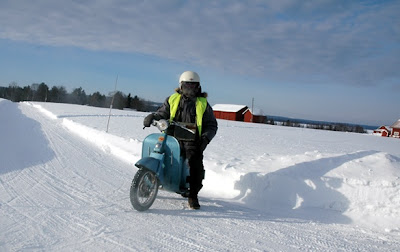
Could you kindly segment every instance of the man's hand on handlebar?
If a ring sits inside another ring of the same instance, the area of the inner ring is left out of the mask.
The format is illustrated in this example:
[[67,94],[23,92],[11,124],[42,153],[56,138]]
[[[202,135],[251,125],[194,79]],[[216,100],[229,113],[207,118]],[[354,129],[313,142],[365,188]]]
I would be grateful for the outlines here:
[[147,116],[145,118],[143,122],[144,127],[150,127],[150,126],[153,122],[154,118],[154,114],[150,113],[152,114],[150,114]]

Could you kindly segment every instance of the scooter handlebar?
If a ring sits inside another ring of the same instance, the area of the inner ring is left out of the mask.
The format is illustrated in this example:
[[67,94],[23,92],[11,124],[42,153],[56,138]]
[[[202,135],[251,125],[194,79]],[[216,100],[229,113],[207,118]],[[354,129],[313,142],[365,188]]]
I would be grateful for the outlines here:
[[[160,131],[164,131],[170,127],[170,125],[174,125],[180,127],[185,130],[189,131],[189,132],[193,133],[195,132],[188,128],[184,125],[174,121],[170,121],[163,119],[159,119],[161,120],[153,120],[151,124],[153,126],[157,127]],[[144,130],[147,127],[143,127]]]

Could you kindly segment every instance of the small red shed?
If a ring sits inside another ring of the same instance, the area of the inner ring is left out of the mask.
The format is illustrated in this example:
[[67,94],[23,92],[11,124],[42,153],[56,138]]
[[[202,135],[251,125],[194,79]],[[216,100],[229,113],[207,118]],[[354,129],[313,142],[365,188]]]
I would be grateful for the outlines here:
[[249,108],[244,112],[244,121],[247,122],[262,123],[266,123],[267,119],[267,118],[260,109],[255,109],[253,110]]
[[248,108],[247,106],[243,105],[222,104],[217,104],[212,107],[214,112],[214,114],[217,119],[221,119],[237,121],[243,121],[244,119],[244,114],[243,114]]
[[376,135],[384,137],[388,137],[390,134],[390,132],[389,127],[385,126],[382,126],[374,130],[373,134]]
[[392,129],[391,136],[396,138],[400,138],[400,119],[392,125],[391,126]]

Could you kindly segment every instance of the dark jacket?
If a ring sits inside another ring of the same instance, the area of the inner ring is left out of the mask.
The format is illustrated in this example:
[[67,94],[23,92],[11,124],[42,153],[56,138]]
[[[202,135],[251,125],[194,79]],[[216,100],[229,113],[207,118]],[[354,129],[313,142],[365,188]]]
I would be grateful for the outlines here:
[[[216,134],[218,128],[217,121],[212,110],[211,106],[207,103],[207,107],[203,115],[202,127],[202,131],[201,138],[198,136],[194,142],[186,142],[182,143],[184,148],[188,148],[191,149],[196,148],[200,145],[201,141],[205,141],[209,142],[213,139]],[[188,123],[196,123],[196,98],[189,98],[183,95],[182,94],[176,115],[173,121]],[[160,108],[154,114],[157,119],[170,119],[170,105],[168,101],[170,97],[168,97]],[[207,97],[207,93],[199,93],[196,97]],[[176,89],[175,92],[181,93],[181,89]]]

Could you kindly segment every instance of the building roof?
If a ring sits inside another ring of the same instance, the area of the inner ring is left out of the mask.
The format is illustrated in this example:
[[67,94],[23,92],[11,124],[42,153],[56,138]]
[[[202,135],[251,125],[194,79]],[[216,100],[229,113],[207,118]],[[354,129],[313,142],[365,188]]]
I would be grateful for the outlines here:
[[377,130],[381,130],[383,128],[387,130],[389,130],[390,127],[385,125],[383,125],[376,129]]
[[389,127],[394,128],[400,128],[400,119],[392,125]]
[[380,133],[384,131],[389,132],[389,131],[386,127],[385,129],[377,128],[379,129],[375,129],[374,132],[380,132]]
[[249,108],[242,113],[244,114],[248,111],[250,111],[251,114],[258,116],[265,116],[262,110],[258,108],[253,108],[253,110],[250,108]]
[[214,111],[232,112],[237,112],[247,107],[246,105],[242,105],[224,104],[216,104],[212,107]]

